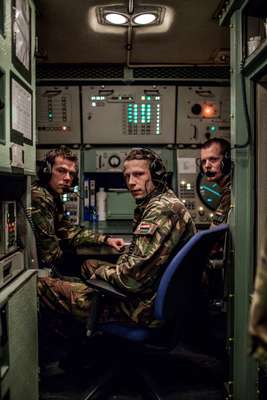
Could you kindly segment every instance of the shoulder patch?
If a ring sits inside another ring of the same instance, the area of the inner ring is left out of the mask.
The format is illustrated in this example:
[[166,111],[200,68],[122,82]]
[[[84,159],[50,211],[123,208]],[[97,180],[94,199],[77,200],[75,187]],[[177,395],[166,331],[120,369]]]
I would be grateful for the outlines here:
[[133,233],[136,235],[153,235],[156,230],[158,227],[158,225],[150,222],[147,222],[143,221],[138,225],[136,229]]

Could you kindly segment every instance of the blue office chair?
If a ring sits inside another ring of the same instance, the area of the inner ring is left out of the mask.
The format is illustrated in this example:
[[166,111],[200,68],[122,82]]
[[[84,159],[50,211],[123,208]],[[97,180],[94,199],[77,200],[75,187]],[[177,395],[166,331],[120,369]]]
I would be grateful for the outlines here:
[[[95,330],[117,339],[119,346],[108,346],[116,349],[112,356],[106,355],[99,381],[82,400],[105,398],[103,395],[115,376],[122,376],[123,371],[127,371],[128,377],[132,376],[134,380],[142,383],[140,390],[143,396],[148,392],[150,398],[161,400],[162,398],[148,371],[144,369],[145,360],[148,354],[156,355],[154,363],[164,370],[163,360],[159,361],[160,353],[166,355],[179,344],[183,342],[188,328],[192,327],[191,323],[198,309],[202,274],[207,264],[210,251],[216,242],[222,239],[229,229],[228,224],[223,224],[216,227],[198,232],[180,249],[167,266],[159,284],[154,305],[154,319],[161,321],[160,327],[154,328],[135,325],[130,326],[120,322],[96,324]],[[100,280],[89,281],[90,286],[99,291],[100,295],[117,297],[123,300],[126,296],[107,283]],[[108,369],[106,374],[103,374],[104,367],[110,360],[113,367]]]

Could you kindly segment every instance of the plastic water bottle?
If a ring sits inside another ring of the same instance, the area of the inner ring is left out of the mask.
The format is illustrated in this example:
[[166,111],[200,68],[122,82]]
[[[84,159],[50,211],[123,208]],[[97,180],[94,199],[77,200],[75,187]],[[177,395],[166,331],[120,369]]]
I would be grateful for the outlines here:
[[105,192],[103,187],[100,187],[99,190],[96,195],[97,207],[98,220],[101,221],[105,221],[106,219],[106,207],[107,193]]

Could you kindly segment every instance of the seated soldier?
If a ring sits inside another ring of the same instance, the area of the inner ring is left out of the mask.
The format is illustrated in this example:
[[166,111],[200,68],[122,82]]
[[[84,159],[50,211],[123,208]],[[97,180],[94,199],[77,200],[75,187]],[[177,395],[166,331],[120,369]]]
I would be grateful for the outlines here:
[[[123,240],[118,238],[111,238],[107,235],[102,235],[82,227],[73,225],[64,213],[63,204],[60,196],[64,193],[70,192],[78,179],[78,160],[76,155],[71,152],[67,147],[62,146],[59,148],[48,152],[38,172],[38,180],[32,184],[32,219],[37,246],[38,262],[40,268],[52,269],[52,274],[62,274],[62,272],[68,272],[65,264],[70,265],[69,258],[70,253],[65,255],[63,249],[74,250],[77,246],[84,245],[88,246],[98,244],[107,244],[119,251],[124,245]],[[80,269],[74,266],[73,270],[80,274]],[[73,258],[73,262],[78,264],[78,259]]]
[[[220,202],[214,213],[211,226],[213,226],[228,222],[228,218],[231,207],[231,168],[230,143],[226,140],[222,138],[213,138],[206,141],[201,147],[200,165],[202,173],[206,175],[208,181],[215,182],[222,188],[222,192]],[[226,289],[221,268],[224,267],[225,249],[225,236],[222,240],[215,244],[210,256],[209,267],[203,275],[203,283],[209,283],[208,296],[210,300],[211,304],[220,304],[222,298],[224,297]]]
[[[99,316],[100,321],[112,320],[127,321],[133,323],[154,324],[152,310],[156,289],[165,267],[175,252],[185,244],[195,234],[195,226],[188,211],[172,190],[167,187],[166,171],[162,161],[158,155],[147,149],[133,149],[125,159],[123,172],[129,191],[136,201],[133,225],[133,239],[131,245],[118,259],[117,263],[113,264],[103,261],[87,260],[83,266],[83,274],[87,280],[97,277],[107,281],[124,292],[133,294],[129,300],[109,300],[105,303]],[[95,292],[84,283],[70,282],[59,278],[45,277],[38,280],[38,291],[40,306],[40,313],[47,316],[54,321],[54,326],[65,319],[65,323],[71,320],[81,322],[80,328],[84,326],[83,332],[85,336],[85,325],[92,308],[92,300]],[[65,332],[69,332],[74,323],[68,322]]]

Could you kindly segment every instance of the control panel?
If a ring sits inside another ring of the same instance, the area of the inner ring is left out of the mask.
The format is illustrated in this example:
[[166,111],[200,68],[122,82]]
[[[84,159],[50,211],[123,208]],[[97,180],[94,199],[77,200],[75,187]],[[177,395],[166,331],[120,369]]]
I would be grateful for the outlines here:
[[79,92],[79,87],[57,86],[47,86],[45,87],[37,87],[37,106],[36,104],[37,120],[38,142],[40,144],[81,144],[80,123]]
[[91,144],[115,144],[150,143],[148,144],[174,143],[175,119],[175,86],[169,86],[156,85],[146,86],[103,86],[86,86],[82,87],[83,129],[84,135],[84,142]]
[[189,211],[194,221],[198,225],[208,225],[211,223],[213,216],[212,210],[207,207],[201,200],[198,194],[197,185],[197,178],[199,174],[197,163],[197,159],[200,155],[200,149],[177,149],[177,173],[178,191],[178,195],[181,200]]
[[115,150],[109,150],[101,151],[97,150],[96,153],[96,171],[106,171],[110,172],[114,171],[119,172],[117,171],[122,171],[123,167],[123,164],[128,152],[127,151]]
[[17,248],[17,222],[16,205],[16,201],[2,201],[0,204],[0,256],[7,254],[13,251]]
[[69,193],[66,193],[62,195],[62,199],[64,204],[64,210],[65,214],[73,224],[79,224],[79,219],[80,221],[79,215],[79,211],[80,209],[79,204],[80,204],[78,192],[78,188],[76,187],[75,187],[73,192]]
[[229,87],[179,87],[178,89],[177,116],[177,144],[200,144],[213,137],[219,137],[230,140],[230,91]]

